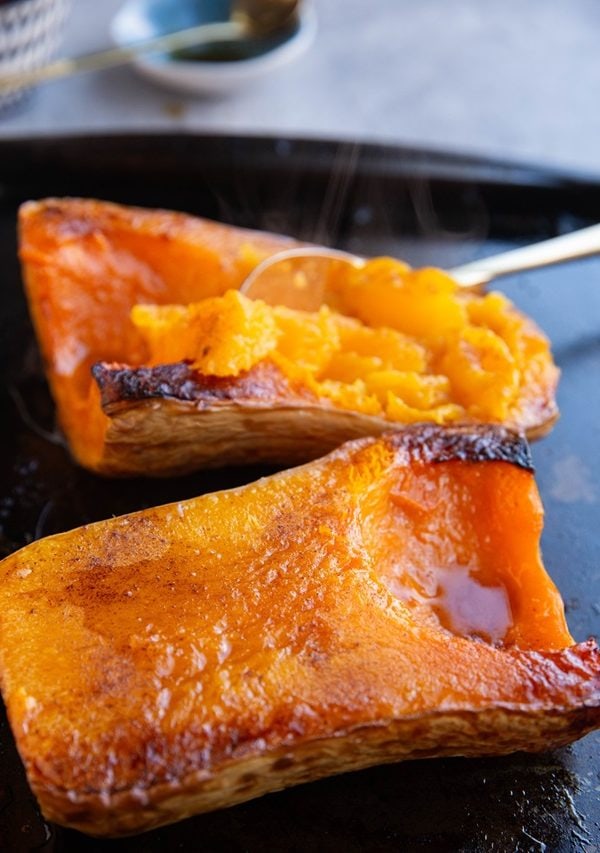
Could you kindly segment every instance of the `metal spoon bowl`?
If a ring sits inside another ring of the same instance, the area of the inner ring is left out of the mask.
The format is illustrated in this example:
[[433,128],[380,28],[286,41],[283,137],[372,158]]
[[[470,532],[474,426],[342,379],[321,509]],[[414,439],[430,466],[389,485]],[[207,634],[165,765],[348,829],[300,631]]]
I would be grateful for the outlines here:
[[[359,268],[365,265],[366,259],[343,251],[316,247],[307,247],[282,251],[266,259],[251,272],[240,287],[240,291],[250,298],[263,300],[273,305],[282,305],[300,310],[315,311],[327,301],[327,284],[330,276],[335,275],[336,267],[343,264]],[[449,275],[464,289],[474,289],[502,276],[600,254],[600,223],[572,233],[482,259],[448,270]]]

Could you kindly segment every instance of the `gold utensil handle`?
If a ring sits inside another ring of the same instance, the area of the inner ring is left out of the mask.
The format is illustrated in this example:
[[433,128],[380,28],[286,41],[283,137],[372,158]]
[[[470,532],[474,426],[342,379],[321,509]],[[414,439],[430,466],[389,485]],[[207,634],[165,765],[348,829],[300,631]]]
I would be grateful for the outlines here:
[[449,270],[450,275],[465,287],[488,283],[497,277],[587,257],[600,253],[600,223],[571,233],[486,258],[483,258]]
[[70,58],[62,58],[41,67],[7,74],[0,74],[0,91],[12,90],[72,75],[76,73],[101,70],[130,62],[140,54],[153,52],[177,50],[209,43],[242,39],[247,36],[247,27],[235,20],[199,25],[175,32],[146,39],[125,47],[118,47]]

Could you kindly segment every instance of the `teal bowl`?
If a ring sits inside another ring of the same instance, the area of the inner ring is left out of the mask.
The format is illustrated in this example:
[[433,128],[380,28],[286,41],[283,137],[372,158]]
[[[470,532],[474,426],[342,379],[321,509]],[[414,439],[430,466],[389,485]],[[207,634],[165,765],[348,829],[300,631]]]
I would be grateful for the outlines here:
[[[238,45],[219,45],[199,47],[168,53],[141,55],[134,62],[134,66],[141,74],[155,83],[193,95],[223,94],[237,90],[267,75],[298,58],[310,47],[316,32],[316,17],[312,4],[305,1],[301,6],[297,21],[280,33],[265,38],[249,40]],[[118,46],[132,45],[138,41],[204,23],[227,21],[230,10],[230,0],[128,0],[111,22],[111,36]]]

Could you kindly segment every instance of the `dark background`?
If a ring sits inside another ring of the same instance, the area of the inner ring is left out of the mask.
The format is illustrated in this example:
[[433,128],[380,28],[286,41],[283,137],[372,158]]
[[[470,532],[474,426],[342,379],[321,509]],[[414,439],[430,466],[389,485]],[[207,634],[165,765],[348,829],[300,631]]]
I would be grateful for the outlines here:
[[[19,202],[52,194],[92,196],[128,203],[174,208],[248,226],[273,230],[367,254],[393,253],[415,264],[450,266],[498,250],[544,238],[600,220],[600,186],[585,179],[513,165],[389,147],[283,139],[147,136],[0,142],[0,558],[36,538],[106,517],[247,482],[268,471],[264,468],[228,469],[164,481],[104,481],[74,466],[59,437],[21,287],[16,256],[15,215]],[[600,738],[595,734],[566,749],[547,754],[476,760],[452,759],[422,761],[377,768],[306,785],[127,840],[98,841],[43,823],[30,793],[4,716],[0,719],[0,850],[217,851],[517,851],[600,851]],[[538,481],[547,512],[543,544],[545,563],[565,599],[570,628],[578,642],[599,631],[600,619],[600,258],[507,279],[498,286],[549,333],[562,374],[559,396],[562,417],[549,438],[534,447]]]

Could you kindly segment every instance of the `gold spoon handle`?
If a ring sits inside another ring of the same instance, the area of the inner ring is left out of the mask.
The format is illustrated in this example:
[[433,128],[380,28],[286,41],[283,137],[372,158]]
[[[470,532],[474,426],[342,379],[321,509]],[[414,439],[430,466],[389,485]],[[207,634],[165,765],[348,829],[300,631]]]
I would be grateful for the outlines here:
[[487,283],[498,277],[591,256],[600,253],[600,223],[586,228],[520,248],[471,262],[449,270],[450,275],[463,287],[472,287]]
[[248,35],[248,27],[242,21],[231,20],[199,25],[182,30],[142,40],[125,47],[118,47],[69,58],[62,58],[40,67],[7,74],[0,74],[0,91],[15,89],[65,77],[81,72],[101,70],[130,62],[138,56],[145,53],[177,50],[209,43],[242,39]]

